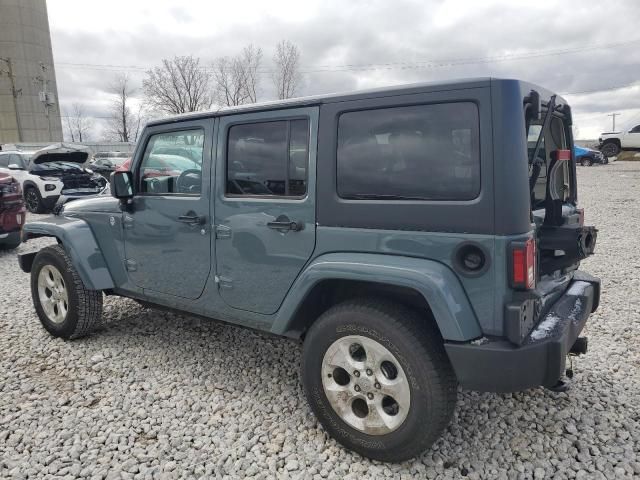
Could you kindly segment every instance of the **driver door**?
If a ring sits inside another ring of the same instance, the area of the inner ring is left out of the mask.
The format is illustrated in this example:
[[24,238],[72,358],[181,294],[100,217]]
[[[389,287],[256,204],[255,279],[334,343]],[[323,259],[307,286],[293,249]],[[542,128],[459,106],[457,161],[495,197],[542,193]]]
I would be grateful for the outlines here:
[[156,292],[195,300],[201,295],[211,268],[211,214],[210,210],[211,158],[213,131],[213,118],[150,127],[146,129],[132,166],[135,185],[135,192],[130,210],[123,213],[126,265],[131,280],[151,297]]

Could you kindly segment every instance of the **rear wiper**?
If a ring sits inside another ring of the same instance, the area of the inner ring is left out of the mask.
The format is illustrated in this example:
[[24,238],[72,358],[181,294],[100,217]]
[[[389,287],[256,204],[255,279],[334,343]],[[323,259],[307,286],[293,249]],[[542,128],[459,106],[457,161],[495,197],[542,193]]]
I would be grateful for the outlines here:
[[539,177],[543,162],[538,160],[538,155],[540,151],[545,134],[549,127],[551,118],[555,109],[555,104],[556,96],[552,95],[547,105],[547,110],[544,118],[542,127],[537,139],[535,147],[529,160],[529,162],[532,166],[532,172],[529,183],[530,183],[530,194],[533,195],[533,191]]

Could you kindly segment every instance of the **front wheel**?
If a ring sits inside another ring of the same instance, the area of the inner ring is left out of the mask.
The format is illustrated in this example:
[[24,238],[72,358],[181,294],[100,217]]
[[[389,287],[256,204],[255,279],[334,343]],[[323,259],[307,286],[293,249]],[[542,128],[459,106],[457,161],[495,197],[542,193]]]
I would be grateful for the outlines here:
[[44,208],[40,194],[35,187],[26,187],[24,194],[25,203],[28,210],[32,213],[36,214],[43,213],[45,209]]
[[314,412],[328,433],[342,444],[366,457],[383,461],[399,462],[414,457],[430,447],[451,420],[456,401],[457,382],[443,347],[439,332],[429,322],[401,304],[371,299],[344,302],[331,308],[316,321],[305,338],[302,367],[302,377],[307,398]]
[[620,146],[616,143],[612,142],[608,142],[603,145],[601,149],[601,153],[606,157],[613,157],[619,154],[620,152]]
[[102,292],[86,289],[66,252],[62,246],[57,245],[43,248],[36,256],[33,263],[31,273],[31,287],[33,303],[39,318],[44,328],[52,335],[66,339],[78,338],[86,335],[101,324],[103,299]]
[[593,162],[592,161],[589,157],[581,157],[581,165],[584,166],[591,166]]

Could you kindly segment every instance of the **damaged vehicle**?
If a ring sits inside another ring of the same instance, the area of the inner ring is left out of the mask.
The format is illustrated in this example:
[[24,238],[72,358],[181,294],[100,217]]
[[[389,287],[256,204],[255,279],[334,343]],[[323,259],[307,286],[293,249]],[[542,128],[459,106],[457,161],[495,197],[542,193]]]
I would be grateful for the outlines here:
[[300,375],[310,407],[329,434],[350,449],[373,459],[398,462],[420,454],[437,440],[453,416],[458,387],[485,392],[511,392],[540,387],[563,392],[571,385],[567,356],[586,353],[588,340],[580,334],[600,301],[600,280],[579,269],[581,261],[594,253],[598,230],[584,224],[584,213],[579,204],[570,107],[566,100],[546,89],[520,80],[487,78],[411,85],[242,106],[163,119],[146,125],[128,169],[111,175],[111,196],[67,203],[57,215],[26,224],[23,238],[56,237],[57,245],[19,255],[20,268],[30,273],[33,305],[45,330],[66,340],[86,336],[101,324],[103,295],[129,297],[156,307],[228,322],[299,340],[303,344]]
[[[10,175],[0,172],[0,249],[12,249],[17,247],[21,242],[21,230],[25,221],[26,213],[19,182]],[[0,165],[3,159],[0,156]]]
[[33,213],[50,213],[61,198],[66,201],[99,194],[104,191],[108,184],[106,179],[83,166],[89,156],[89,152],[86,148],[77,145],[57,143],[28,154],[21,152],[6,152],[16,156],[16,160],[7,166],[13,176],[20,181],[26,205],[29,211]]

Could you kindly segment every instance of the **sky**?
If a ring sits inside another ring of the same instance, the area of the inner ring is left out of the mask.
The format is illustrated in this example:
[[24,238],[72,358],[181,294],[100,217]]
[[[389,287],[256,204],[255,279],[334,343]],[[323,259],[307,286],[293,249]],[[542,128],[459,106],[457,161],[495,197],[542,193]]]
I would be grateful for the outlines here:
[[127,72],[142,101],[141,84],[147,70],[176,55],[195,55],[206,67],[218,57],[237,54],[249,43],[261,47],[264,53],[259,100],[272,100],[275,95],[270,74],[275,45],[285,38],[300,48],[303,75],[300,96],[418,82],[489,76],[515,78],[534,82],[563,95],[573,107],[575,138],[594,139],[612,127],[610,113],[620,113],[616,120],[617,131],[640,123],[640,1],[636,0],[481,0],[370,0],[223,1],[111,0],[107,2],[80,0],[47,0],[60,105],[64,115],[77,102],[93,119],[92,137],[96,140],[102,137],[110,102],[109,86],[119,74]]

